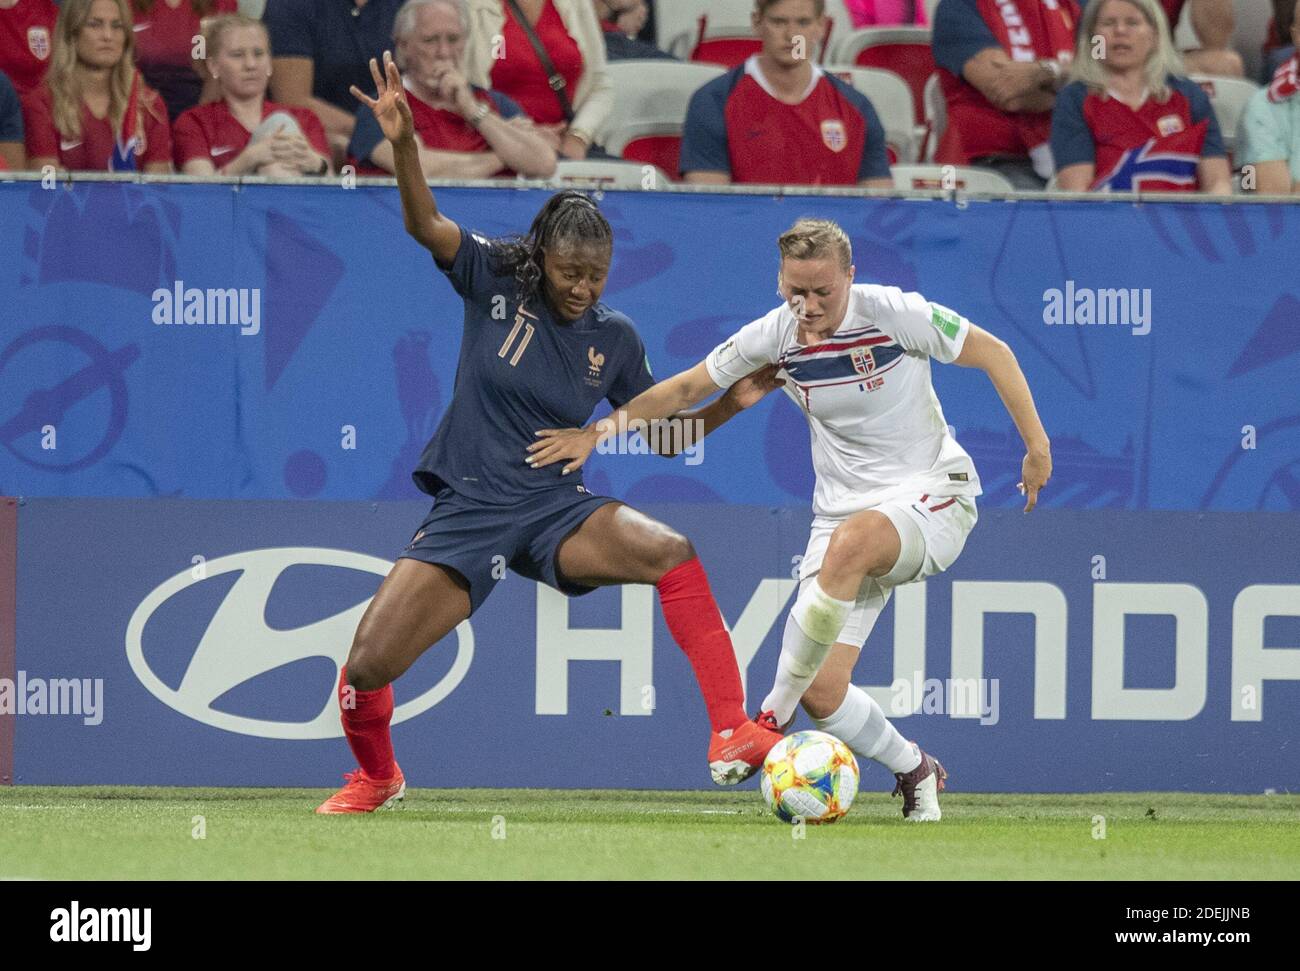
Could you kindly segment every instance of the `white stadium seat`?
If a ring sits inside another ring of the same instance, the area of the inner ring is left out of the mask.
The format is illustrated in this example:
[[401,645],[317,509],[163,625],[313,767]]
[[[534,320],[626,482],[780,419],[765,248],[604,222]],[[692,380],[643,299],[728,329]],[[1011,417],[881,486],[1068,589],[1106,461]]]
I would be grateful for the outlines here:
[[[627,60],[610,62],[607,69],[614,85],[615,103],[609,120],[596,140],[612,154],[620,156],[628,145],[638,139],[660,139],[665,136],[680,136],[691,97],[701,86],[726,73],[721,66],[701,63],[682,63],[663,60]],[[649,155],[637,159],[655,162],[672,177],[676,178],[675,163],[662,154],[660,146]]]
[[1255,83],[1245,79],[1202,75],[1191,75],[1191,80],[1199,84],[1209,96],[1230,157],[1236,148],[1236,137],[1241,117],[1248,101],[1259,88]]
[[563,159],[558,162],[556,172],[551,181],[559,186],[576,182],[589,183],[599,183],[603,187],[622,189],[662,189],[670,182],[665,173],[657,167],[636,162],[613,160],[571,160]]
[[[890,169],[896,190],[937,190],[949,188],[965,192],[984,193],[1008,193],[1016,191],[1011,182],[996,171],[975,167],[930,165],[896,165]],[[951,172],[954,180],[947,186],[944,181],[946,172]]]
[[885,130],[887,140],[895,149],[899,162],[910,163],[919,160],[920,134],[914,122],[914,107],[910,88],[902,78],[890,71],[868,68],[826,66],[825,70],[847,82],[870,100]]
[[927,134],[925,150],[925,161],[933,161],[937,152],[938,146],[946,129],[946,99],[943,93],[938,73],[934,73],[928,78],[924,87],[923,102]]

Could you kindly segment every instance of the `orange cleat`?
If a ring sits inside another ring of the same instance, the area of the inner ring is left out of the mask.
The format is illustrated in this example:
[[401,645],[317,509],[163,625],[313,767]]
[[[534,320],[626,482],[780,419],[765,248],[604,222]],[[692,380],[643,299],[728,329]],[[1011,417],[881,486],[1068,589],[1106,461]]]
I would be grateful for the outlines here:
[[315,814],[341,814],[366,813],[385,808],[394,808],[404,797],[406,789],[404,777],[399,767],[395,765],[396,771],[392,779],[381,781],[373,780],[360,768],[354,772],[345,773],[344,777],[348,784],[316,808]]
[[720,733],[713,734],[708,756],[710,771],[714,782],[719,785],[735,785],[749,778],[761,767],[768,752],[783,736],[771,712],[763,712],[752,721],[748,721],[725,735]]

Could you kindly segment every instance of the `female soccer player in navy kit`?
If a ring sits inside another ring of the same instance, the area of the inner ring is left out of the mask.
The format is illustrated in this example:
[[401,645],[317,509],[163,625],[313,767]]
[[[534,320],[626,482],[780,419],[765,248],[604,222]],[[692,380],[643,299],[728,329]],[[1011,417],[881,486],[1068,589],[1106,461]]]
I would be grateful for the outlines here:
[[[745,717],[741,683],[732,644],[693,548],[684,536],[613,499],[595,496],[557,467],[535,469],[524,461],[536,428],[582,425],[603,397],[619,408],[653,384],[641,341],[627,318],[600,303],[612,255],[612,229],[594,204],[579,192],[561,192],[547,201],[523,240],[488,240],[464,230],[439,211],[421,172],[412,119],[398,70],[386,52],[383,74],[372,59],[377,98],[353,88],[353,94],[372,109],[393,149],[406,229],[432,255],[466,305],[454,398],[412,476],[422,490],[436,497],[433,507],[371,602],[359,625],[338,686],[343,727],[360,767],[345,787],[316,809],[320,813],[370,812],[403,798],[406,783],[393,755],[389,726],[393,709],[392,681],[482,604],[501,575],[500,564],[573,596],[607,584],[655,583],[668,627],[692,664],[712,722],[709,768],[718,784],[736,784],[754,772],[781,733]],[[725,405],[691,416],[719,424]]]

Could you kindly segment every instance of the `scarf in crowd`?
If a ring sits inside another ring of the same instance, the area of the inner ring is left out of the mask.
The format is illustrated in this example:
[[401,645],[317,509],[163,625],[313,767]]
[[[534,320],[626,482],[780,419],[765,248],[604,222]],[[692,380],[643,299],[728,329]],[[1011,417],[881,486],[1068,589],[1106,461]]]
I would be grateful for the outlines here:
[[1300,89],[1300,52],[1280,66],[1274,75],[1268,89],[1267,97],[1270,102],[1279,103],[1295,95]]

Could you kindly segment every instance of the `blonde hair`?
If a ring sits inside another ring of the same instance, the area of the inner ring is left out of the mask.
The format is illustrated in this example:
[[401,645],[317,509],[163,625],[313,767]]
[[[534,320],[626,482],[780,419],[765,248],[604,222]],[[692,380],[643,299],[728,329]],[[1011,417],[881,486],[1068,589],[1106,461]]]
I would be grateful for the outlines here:
[[[1170,93],[1167,80],[1170,75],[1180,75],[1184,73],[1183,63],[1173,43],[1166,15],[1157,0],[1120,0],[1138,9],[1155,32],[1155,45],[1144,66],[1144,73],[1148,88],[1159,102],[1167,100]],[[1068,79],[1080,81],[1089,87],[1104,92],[1108,85],[1104,61],[1092,57],[1092,45],[1101,11],[1112,0],[1091,0],[1084,10],[1079,30],[1076,50]]]
[[211,58],[219,55],[225,34],[232,30],[242,28],[258,28],[267,38],[268,52],[270,45],[269,32],[264,22],[240,13],[222,15],[214,18],[204,25],[205,51],[207,57]]
[[847,272],[852,265],[852,247],[848,236],[838,224],[830,220],[806,217],[800,219],[778,238],[778,246],[782,259],[806,260],[817,259],[833,256],[837,259],[842,269]]
[[[46,81],[51,93],[55,127],[65,139],[80,138],[82,134],[81,121],[83,94],[77,69],[79,64],[76,48],[76,38],[88,19],[94,0],[63,0],[55,26],[56,38]],[[113,0],[126,30],[122,57],[111,71],[109,82],[110,103],[108,116],[115,133],[121,133],[135,73],[132,16],[126,0]],[[137,101],[136,133],[144,144],[143,112],[146,108],[143,97]]]

